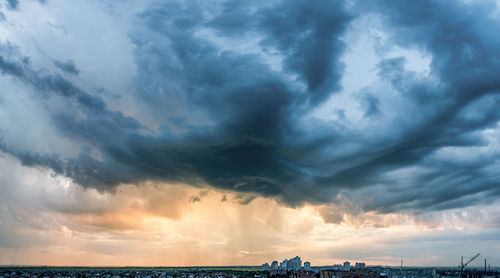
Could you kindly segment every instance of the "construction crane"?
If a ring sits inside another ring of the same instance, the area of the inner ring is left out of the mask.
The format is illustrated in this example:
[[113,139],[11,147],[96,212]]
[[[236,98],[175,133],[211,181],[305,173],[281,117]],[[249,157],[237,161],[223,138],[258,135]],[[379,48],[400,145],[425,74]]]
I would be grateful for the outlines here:
[[461,258],[461,264],[459,265],[460,271],[460,277],[465,267],[475,259],[480,256],[480,253],[477,253],[476,255],[471,258],[466,262],[464,264],[463,259],[463,255]]

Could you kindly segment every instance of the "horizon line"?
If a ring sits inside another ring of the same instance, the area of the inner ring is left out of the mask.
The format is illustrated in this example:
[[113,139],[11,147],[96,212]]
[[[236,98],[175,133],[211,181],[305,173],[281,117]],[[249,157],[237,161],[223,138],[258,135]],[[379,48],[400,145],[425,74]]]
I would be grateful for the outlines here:
[[[0,265],[0,268],[17,267],[37,267],[41,268],[45,267],[66,268],[70,267],[81,268],[140,268],[219,268],[230,268],[237,267],[256,268],[260,268],[262,265],[220,265],[204,266],[200,265],[196,266],[166,266],[162,265],[152,266],[128,265],[119,266],[117,265],[93,265],[95,266],[87,265],[32,265],[12,264],[10,265]],[[440,268],[457,268],[460,266],[449,266],[427,265],[429,266],[421,265],[406,265],[402,267],[402,268],[427,268],[431,267]],[[382,267],[401,268],[399,265],[366,265],[366,267]],[[329,267],[334,266],[334,264],[331,265],[311,266],[311,268],[316,268]],[[490,265],[491,268],[500,268],[500,266],[496,266]],[[471,266],[467,269],[473,268],[477,268],[479,266]]]

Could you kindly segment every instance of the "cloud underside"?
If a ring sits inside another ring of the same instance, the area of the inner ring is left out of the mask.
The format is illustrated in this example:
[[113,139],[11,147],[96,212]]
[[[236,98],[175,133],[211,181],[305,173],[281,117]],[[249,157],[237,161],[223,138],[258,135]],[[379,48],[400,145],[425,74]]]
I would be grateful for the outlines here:
[[[500,64],[499,37],[490,34],[500,24],[490,13],[495,3],[460,3],[448,1],[433,1],[348,4],[337,1],[319,1],[313,6],[307,2],[227,1],[216,5],[203,2],[178,3],[169,1],[154,4],[135,16],[133,29],[128,32],[137,69],[130,92],[118,92],[134,99],[138,107],[116,106],[113,97],[78,83],[78,75],[85,70],[69,58],[64,62],[50,58],[55,68],[39,69],[21,46],[5,41],[0,44],[0,62],[1,82],[8,85],[0,97],[0,106],[9,105],[20,91],[40,108],[52,129],[79,149],[75,155],[57,149],[39,150],[18,142],[14,129],[15,122],[1,121],[0,150],[17,158],[26,166],[49,168],[83,186],[111,192],[120,184],[139,184],[149,181],[185,183],[250,194],[241,198],[241,203],[250,203],[255,195],[273,198],[286,205],[340,203],[339,192],[357,202],[363,210],[385,213],[404,210],[419,211],[441,210],[491,202],[500,196],[498,142]],[[344,55],[349,48],[345,36],[354,20],[367,15],[377,16],[390,36],[385,45],[420,51],[431,57],[429,73],[425,75],[406,69],[405,57],[382,57],[376,68],[378,85],[369,85],[354,95],[364,116],[358,121],[348,117],[328,120],[312,117],[311,113],[342,92],[342,78],[345,73]],[[257,41],[250,52],[237,47],[248,40]],[[136,109],[148,116],[149,122],[134,116],[128,111]],[[16,1],[9,1],[14,13],[23,11]],[[326,211],[332,222],[340,221],[339,215]],[[37,123],[35,114],[34,121],[23,126],[28,129]],[[386,98],[387,90],[396,93],[394,98]],[[43,136],[33,139],[36,145],[45,140]]]

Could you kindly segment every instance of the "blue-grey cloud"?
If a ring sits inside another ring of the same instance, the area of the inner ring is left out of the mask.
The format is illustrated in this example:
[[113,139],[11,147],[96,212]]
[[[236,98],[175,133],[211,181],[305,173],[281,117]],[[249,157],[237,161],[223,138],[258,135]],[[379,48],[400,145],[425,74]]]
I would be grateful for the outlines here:
[[65,62],[63,62],[56,60],[54,61],[54,65],[58,68],[67,73],[76,75],[79,74],[80,71],[76,65],[73,60],[70,59]]
[[379,107],[380,103],[380,100],[374,95],[367,91],[363,90],[363,91],[359,93],[356,97],[359,101],[364,111],[364,118],[368,118],[378,116],[381,112]]
[[265,46],[272,46],[278,49],[285,58],[283,62],[285,70],[298,74],[299,78],[305,82],[313,104],[324,101],[327,96],[340,88],[339,80],[344,66],[339,57],[345,47],[345,43],[340,39],[350,18],[344,7],[344,2],[320,1],[312,5],[307,1],[297,1],[293,4],[282,2],[276,6],[264,11],[260,26],[267,35],[261,43]]
[[[214,5],[198,2],[158,2],[135,16],[133,29],[129,33],[137,69],[130,96],[150,114],[158,128],[153,128],[126,114],[128,107],[115,108],[105,96],[78,85],[71,78],[80,71],[73,63],[54,62],[56,66],[72,76],[38,69],[19,48],[10,43],[0,44],[0,73],[31,88],[31,96],[46,107],[52,123],[65,136],[85,146],[78,156],[67,156],[55,150],[51,153],[38,153],[26,148],[13,148],[0,135],[0,149],[20,159],[24,165],[50,168],[84,186],[110,191],[121,183],[140,183],[146,180],[188,183],[197,186],[206,185],[249,194],[240,196],[240,203],[250,203],[256,194],[274,198],[288,205],[335,202],[335,196],[340,192],[358,201],[362,209],[389,212],[404,210],[429,211],[460,207],[497,200],[500,195],[498,180],[498,154],[495,150],[476,158],[469,150],[489,144],[482,131],[495,128],[500,118],[498,111],[500,84],[497,77],[500,65],[499,37],[491,36],[491,29],[499,25],[498,20],[487,16],[493,4],[422,1],[418,2],[394,1],[386,5],[361,2],[353,5],[337,1],[318,1],[315,6],[306,1],[278,2],[228,1]],[[344,65],[342,57],[347,48],[344,36],[353,18],[376,13],[390,34],[390,43],[398,47],[415,49],[428,53],[432,57],[429,76],[423,76],[407,69],[405,57],[384,58],[376,66],[379,82],[398,95],[400,105],[392,105],[380,87],[366,87],[355,95],[370,126],[360,130],[344,110],[338,110],[341,117],[334,123],[310,119],[308,115],[340,91]],[[244,53],[233,47],[248,36],[254,36],[257,41],[252,52]],[[465,154],[469,159],[456,161],[445,156],[450,149],[453,154]],[[265,60],[265,55],[275,55],[280,61],[277,66]],[[340,215],[324,212],[338,222]]]
[[19,0],[6,0],[7,4],[8,4],[9,8],[13,9],[17,9],[19,5]]

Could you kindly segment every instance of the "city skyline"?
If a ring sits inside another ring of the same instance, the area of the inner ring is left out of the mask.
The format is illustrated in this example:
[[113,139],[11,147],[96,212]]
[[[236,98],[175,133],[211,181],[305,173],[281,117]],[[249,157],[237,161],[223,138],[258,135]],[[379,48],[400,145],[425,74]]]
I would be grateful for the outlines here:
[[460,259],[482,254],[472,265],[480,267],[485,258],[493,266],[500,266],[500,46],[500,4],[499,0],[346,1],[311,0],[74,0],[0,0],[0,265],[119,266],[259,266],[273,258],[305,258],[313,265],[331,265],[347,261],[378,265],[435,266],[459,266]]

